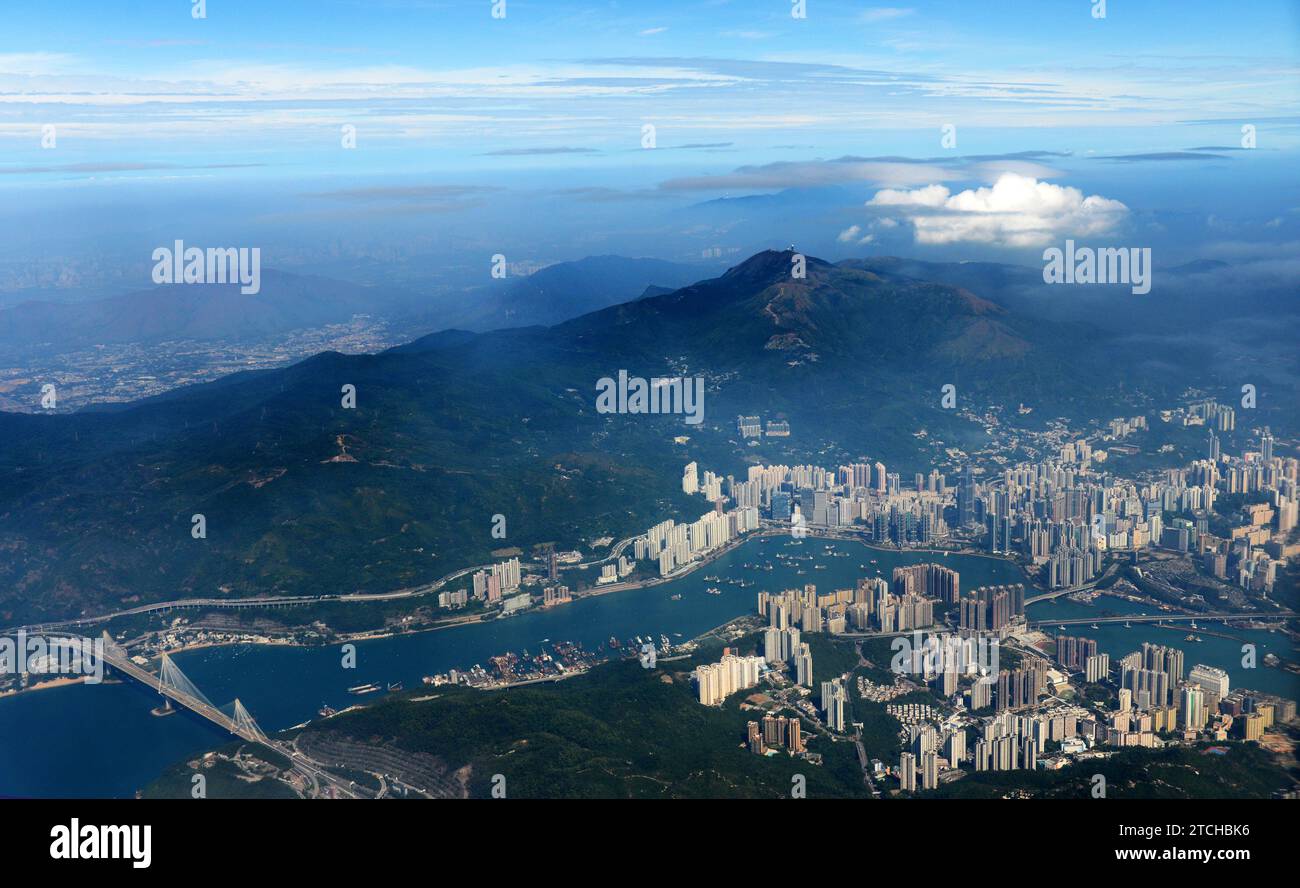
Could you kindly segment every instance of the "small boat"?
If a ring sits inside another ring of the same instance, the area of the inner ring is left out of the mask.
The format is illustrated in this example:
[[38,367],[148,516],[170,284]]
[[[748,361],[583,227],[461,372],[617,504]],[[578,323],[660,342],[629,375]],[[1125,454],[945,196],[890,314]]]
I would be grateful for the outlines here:
[[1126,621],[1124,625],[1124,628],[1128,629],[1132,629],[1130,621]]
[[670,600],[674,601],[678,601],[682,599],[682,596],[679,592],[670,596]]
[[1063,625],[1059,625],[1058,628],[1061,631],[1065,631],[1066,627]]
[[1099,626],[1095,623],[1091,624],[1090,629],[1094,630],[1098,630]]
[[377,684],[370,683],[360,685],[351,687],[347,689],[348,693],[356,695],[361,695],[375,692],[381,689]]
[[[336,710],[326,704],[321,707],[318,711],[318,715],[322,717],[327,718],[337,713]],[[426,677],[425,683],[431,683]]]
[[387,690],[390,692],[394,692],[403,690],[403,684],[401,680],[387,684]]

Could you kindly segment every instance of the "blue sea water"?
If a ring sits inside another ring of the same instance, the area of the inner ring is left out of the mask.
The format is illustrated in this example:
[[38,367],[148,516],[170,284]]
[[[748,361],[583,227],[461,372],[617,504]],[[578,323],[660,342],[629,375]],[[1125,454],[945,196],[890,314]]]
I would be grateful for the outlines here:
[[[1009,561],[978,556],[873,550],[859,543],[806,539],[799,548],[786,548],[787,537],[753,539],[689,576],[658,586],[612,593],[490,622],[357,643],[356,668],[344,669],[339,647],[228,646],[176,654],[175,661],[209,699],[220,705],[238,697],[266,731],[280,730],[313,718],[324,703],[339,708],[379,696],[357,697],[347,694],[348,686],[402,681],[409,690],[425,675],[486,663],[490,656],[508,651],[539,651],[543,640],[580,642],[591,651],[610,638],[668,635],[673,641],[692,637],[755,609],[757,593],[815,584],[823,591],[851,587],[859,576],[889,575],[894,566],[937,560],[959,571],[964,590],[987,584],[1023,582],[1023,572]],[[116,684],[79,685],[21,694],[0,701],[0,795],[65,797],[130,796],[175,761],[228,740],[221,730],[186,712],[162,718],[149,715],[159,697],[130,681]],[[1182,636],[1151,627],[1128,630],[1109,626],[1098,632],[1072,626],[1076,633],[1098,638],[1103,649],[1118,657],[1148,640],[1175,644]],[[1204,637],[1205,642],[1188,651],[1188,664],[1204,662],[1230,669],[1235,684],[1247,680],[1240,672],[1240,644]],[[1093,607],[1067,602],[1035,604],[1030,617],[1049,619],[1090,616],[1128,603],[1107,598]],[[1250,685],[1284,694],[1289,675],[1261,667],[1248,676]],[[800,563],[803,574],[774,560],[777,552],[813,554],[816,561]],[[1263,645],[1282,653],[1287,639],[1264,632],[1255,640]],[[706,575],[753,580],[752,588],[705,580]],[[744,563],[773,563],[772,572],[745,569]],[[826,547],[848,556],[827,557]],[[705,594],[710,585],[722,590],[720,595]]]

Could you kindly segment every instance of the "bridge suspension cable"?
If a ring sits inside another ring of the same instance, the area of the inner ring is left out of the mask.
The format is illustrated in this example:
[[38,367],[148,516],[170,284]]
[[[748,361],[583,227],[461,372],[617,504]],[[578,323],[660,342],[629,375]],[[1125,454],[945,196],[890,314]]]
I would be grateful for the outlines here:
[[[231,710],[230,717],[241,731],[249,734],[259,740],[264,741],[268,739],[266,735],[237,697],[232,703],[228,705]],[[223,713],[226,707],[222,707]]]
[[159,676],[159,693],[165,687],[193,698],[212,708],[217,708],[180,669],[167,654],[163,653],[161,657],[161,666]]

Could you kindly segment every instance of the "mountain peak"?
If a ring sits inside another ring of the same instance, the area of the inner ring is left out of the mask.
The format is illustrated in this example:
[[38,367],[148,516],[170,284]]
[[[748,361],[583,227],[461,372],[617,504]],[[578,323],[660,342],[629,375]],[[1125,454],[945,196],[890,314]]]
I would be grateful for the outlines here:
[[[728,270],[722,277],[738,283],[770,285],[779,281],[790,279],[798,251],[792,248],[781,250],[763,250]],[[804,256],[806,272],[810,274],[815,270],[832,269],[831,265],[823,260],[809,256]]]

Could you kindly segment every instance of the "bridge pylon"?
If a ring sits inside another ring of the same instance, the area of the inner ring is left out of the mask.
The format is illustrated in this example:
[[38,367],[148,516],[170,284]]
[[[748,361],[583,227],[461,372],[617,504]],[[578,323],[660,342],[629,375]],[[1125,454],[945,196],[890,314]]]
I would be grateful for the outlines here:
[[111,636],[107,630],[102,631],[102,638],[104,649],[106,654],[113,655],[123,659],[127,659],[127,652]]
[[231,716],[237,727],[247,732],[259,740],[264,741],[268,739],[266,735],[237,697],[231,705],[232,711]]
[[191,680],[187,677],[167,654],[163,653],[160,659],[160,667],[158,689],[161,694],[165,687],[193,698],[212,708],[216,708]]

